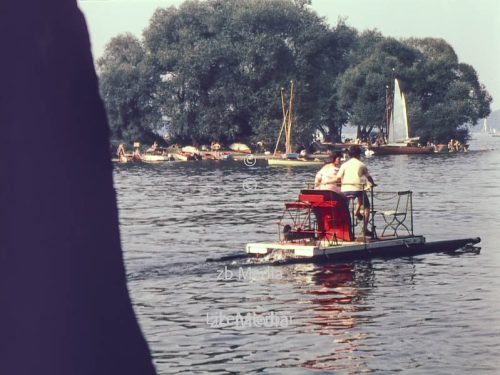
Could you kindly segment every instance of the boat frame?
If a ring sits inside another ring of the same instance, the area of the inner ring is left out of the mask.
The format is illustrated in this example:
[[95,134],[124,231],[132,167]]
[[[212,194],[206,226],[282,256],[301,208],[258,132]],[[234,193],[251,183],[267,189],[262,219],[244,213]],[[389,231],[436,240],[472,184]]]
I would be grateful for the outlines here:
[[[307,189],[301,191],[297,201],[286,202],[284,213],[278,223],[278,242],[250,243],[246,245],[246,256],[261,258],[271,261],[335,260],[340,259],[367,258],[379,256],[399,256],[441,251],[453,251],[468,246],[472,246],[480,242],[480,238],[470,238],[432,242],[428,243],[424,236],[413,234],[413,204],[411,191],[389,192],[377,192],[381,194],[394,195],[397,202],[392,211],[377,211],[373,204],[374,198],[373,188],[369,196],[371,203],[371,216],[368,224],[371,228],[372,236],[365,235],[365,227],[360,235],[355,234],[356,226],[363,225],[354,216],[353,203],[340,194],[329,190],[313,190]],[[381,234],[377,234],[375,219],[377,214],[383,218]]]

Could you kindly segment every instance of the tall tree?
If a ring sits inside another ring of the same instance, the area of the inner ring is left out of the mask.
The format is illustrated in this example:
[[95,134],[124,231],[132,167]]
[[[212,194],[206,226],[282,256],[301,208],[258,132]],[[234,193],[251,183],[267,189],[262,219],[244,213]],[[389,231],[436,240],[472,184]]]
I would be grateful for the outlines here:
[[[211,0],[205,2],[187,1],[178,8],[157,9],[144,33],[144,53],[147,58],[142,60],[148,67],[153,100],[159,110],[159,115],[175,138],[182,141],[204,142],[212,140],[232,141],[243,140],[272,142],[276,139],[282,120],[280,93],[282,87],[287,87],[291,79],[296,81],[297,91],[295,131],[298,141],[311,140],[316,130],[338,132],[344,120],[341,109],[336,104],[336,75],[347,67],[346,53],[354,38],[354,32],[342,23],[332,30],[324,21],[308,8],[309,1],[278,0],[274,1],[254,0],[249,1]],[[104,57],[99,68],[110,73],[101,75],[103,91],[113,95],[115,85],[120,88],[121,81],[113,77],[112,71],[125,69],[121,59]],[[108,106],[120,109],[125,100],[116,103],[110,98]],[[109,117],[119,119],[126,112],[122,110],[113,112]],[[124,105],[131,110],[134,105]]]
[[411,76],[411,72],[421,57],[417,51],[392,38],[384,38],[376,32],[366,32],[359,37],[353,59],[357,63],[348,68],[339,79],[340,102],[343,109],[349,113],[349,120],[351,124],[357,126],[361,138],[366,139],[374,129],[383,130],[385,122],[387,86],[390,85],[396,73],[406,81]]
[[308,142],[318,130],[331,140],[340,140],[342,126],[349,122],[359,127],[360,134],[365,138],[375,129],[382,129],[385,123],[386,85],[392,87],[392,78],[399,77],[408,99],[412,135],[440,142],[450,136],[464,140],[468,135],[468,127],[489,113],[491,98],[479,81],[473,68],[459,62],[451,46],[439,38],[398,40],[385,37],[377,31],[367,31],[360,35],[341,20],[332,29],[310,9],[308,0],[190,0],[175,8],[157,9],[141,41],[125,35],[112,41],[99,63],[102,87],[115,137],[129,137],[152,133],[156,129],[166,126],[177,141],[199,143],[214,140],[229,142],[237,140],[274,142],[282,121],[280,92],[293,79],[297,86],[294,133],[298,142]]
[[387,87],[392,91],[393,77],[400,78],[402,88],[407,97],[410,127],[412,132],[411,136],[420,136],[422,141],[447,142],[451,137],[465,141],[468,136],[468,129],[482,117],[487,116],[491,99],[484,86],[480,84],[476,73],[471,66],[459,63],[453,48],[442,39],[411,39],[399,41],[391,38],[385,38],[372,30],[360,36],[353,57],[354,64],[341,76],[339,88],[342,106],[350,115],[350,121],[359,127],[361,136],[365,138],[377,127],[382,129],[385,121],[386,93]]
[[414,114],[413,125],[417,130],[417,134],[425,140],[429,139],[441,143],[446,143],[451,137],[465,142],[468,137],[470,127],[476,124],[479,119],[488,116],[492,99],[484,87],[480,82],[474,68],[464,63],[459,63],[458,58],[452,47],[445,40],[432,38],[418,39],[413,38],[404,42],[422,53],[424,57],[414,71],[410,100],[419,107],[413,108]]
[[158,104],[155,100],[153,80],[146,59],[145,52],[139,40],[131,34],[123,34],[112,39],[107,45],[103,56],[97,60],[97,64],[101,81],[100,90],[105,102],[113,139],[121,139],[149,141],[155,138],[154,131],[156,127],[161,126],[161,116],[158,110]]

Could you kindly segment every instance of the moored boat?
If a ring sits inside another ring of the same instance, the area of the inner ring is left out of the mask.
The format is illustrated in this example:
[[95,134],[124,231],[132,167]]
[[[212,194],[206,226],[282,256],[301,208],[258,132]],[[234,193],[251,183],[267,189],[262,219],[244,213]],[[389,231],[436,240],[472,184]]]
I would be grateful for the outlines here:
[[368,149],[376,155],[387,155],[408,154],[431,154],[435,152],[435,148],[431,146],[423,146],[395,145],[388,144],[384,145],[376,146],[372,146]]
[[389,103],[388,109],[387,137],[387,144],[373,145],[368,148],[376,155],[411,154],[432,154],[435,150],[434,146],[422,146],[418,145],[419,137],[410,138],[410,129],[407,112],[406,102],[406,98],[400,87],[398,79],[394,79],[393,99]]
[[225,160],[232,160],[232,156],[228,152],[216,151],[206,151],[202,153],[202,158],[205,160],[214,160],[218,161]]
[[[268,158],[267,161],[269,166],[288,166],[292,167],[301,166],[319,166],[324,164],[324,162],[316,158],[309,158],[305,150],[300,154],[294,153],[292,149],[292,134],[293,112],[294,94],[295,96],[294,86],[294,82],[291,81],[290,95],[288,107],[283,88],[281,92],[281,97],[283,117],[283,121],[272,157]],[[280,143],[281,137],[284,132],[285,146],[285,154],[278,154],[278,148]]]
[[269,166],[295,166],[293,167],[300,166],[314,166],[316,167],[321,166],[325,164],[324,161],[317,159],[310,160],[298,158],[294,159],[290,158],[280,158],[274,157],[276,158],[270,158],[267,160]]
[[143,162],[154,163],[169,161],[173,160],[172,156],[167,154],[157,154],[149,153],[145,153],[143,154],[142,155],[142,160]]
[[238,153],[249,154],[251,153],[251,150],[249,146],[245,144],[241,143],[231,143],[233,144],[229,145],[229,149],[233,151]]
[[196,161],[201,160],[201,155],[188,152],[176,152],[172,153],[172,156],[175,161]]

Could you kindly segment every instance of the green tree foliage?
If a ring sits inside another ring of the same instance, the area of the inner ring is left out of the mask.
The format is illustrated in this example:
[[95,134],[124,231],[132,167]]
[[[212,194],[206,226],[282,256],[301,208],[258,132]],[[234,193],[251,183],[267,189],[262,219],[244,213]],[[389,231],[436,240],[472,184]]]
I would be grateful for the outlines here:
[[154,98],[154,88],[151,77],[150,68],[145,60],[145,52],[139,40],[130,34],[125,34],[113,38],[107,46],[104,54],[97,62],[97,66],[100,77],[100,90],[105,103],[113,139],[123,140],[139,140],[147,142],[155,138],[154,132],[155,126],[160,123],[160,118]]
[[362,138],[366,139],[375,128],[381,130],[386,122],[386,97],[390,88],[391,79],[397,71],[399,76],[411,76],[411,70],[419,60],[420,54],[413,49],[392,38],[385,38],[379,33],[371,31],[360,35],[353,57],[354,64],[349,67],[339,79],[339,86],[342,108],[349,113],[349,120],[352,125],[356,125]]
[[203,143],[215,140],[225,142],[240,141],[274,143],[282,123],[281,88],[288,92],[290,80],[295,80],[296,90],[294,136],[298,143],[307,143],[318,130],[331,140],[340,140],[342,126],[349,122],[357,126],[364,138],[385,124],[387,86],[392,90],[393,77],[397,75],[408,98],[410,122],[413,136],[420,136],[423,141],[445,142],[450,138],[466,139],[469,127],[489,113],[490,97],[471,66],[459,62],[452,47],[438,38],[398,40],[385,37],[377,31],[367,31],[360,34],[340,20],[333,28],[309,8],[310,0],[188,0],[178,8],[173,7],[156,10],[141,41],[129,35],[118,36],[109,43],[104,55],[98,62],[102,91],[114,137],[122,139],[148,138],[154,136],[154,131],[166,126],[174,140],[185,143]]
[[[124,135],[129,129],[148,130],[150,125],[141,120],[148,113],[158,128],[162,126],[157,119],[162,119],[176,141],[197,143],[217,140],[228,142],[237,140],[275,142],[281,125],[282,115],[280,94],[282,86],[287,90],[292,79],[297,83],[294,133],[298,142],[310,141],[317,130],[336,135],[345,121],[345,114],[337,105],[336,77],[348,66],[347,54],[356,34],[342,22],[331,30],[324,21],[308,8],[309,1],[272,0],[211,0],[206,1],[187,1],[178,8],[157,9],[145,31],[142,44],[128,36],[122,36],[112,40],[99,64],[103,92],[115,134]],[[150,102],[158,108],[156,119],[147,107]],[[130,55],[137,56],[138,66],[129,66]]]
[[411,39],[400,41],[383,37],[376,32],[371,31],[360,36],[353,57],[354,64],[347,69],[340,78],[341,107],[349,113],[350,122],[358,127],[362,137],[366,138],[374,128],[383,129],[386,121],[385,111],[386,105],[386,89],[391,96],[393,87],[393,77],[398,78],[407,97],[410,127],[412,132],[411,136],[420,136],[423,143],[429,140],[440,143],[446,142],[451,138],[466,140],[469,127],[475,125],[479,119],[489,114],[491,98],[479,81],[475,70],[467,64],[460,64],[453,48],[442,39]]
[[468,137],[470,127],[474,126],[479,119],[489,115],[492,98],[487,92],[484,85],[480,84],[475,70],[472,66],[459,62],[457,57],[452,47],[442,39],[425,38],[427,39],[410,39],[404,42],[419,51],[423,54],[423,58],[414,71],[413,75],[410,79],[411,85],[409,89],[411,93],[409,100],[413,100],[418,107],[414,108],[415,116],[413,127],[417,130],[416,135],[421,136],[424,140],[428,139],[445,144],[451,137],[463,141]]

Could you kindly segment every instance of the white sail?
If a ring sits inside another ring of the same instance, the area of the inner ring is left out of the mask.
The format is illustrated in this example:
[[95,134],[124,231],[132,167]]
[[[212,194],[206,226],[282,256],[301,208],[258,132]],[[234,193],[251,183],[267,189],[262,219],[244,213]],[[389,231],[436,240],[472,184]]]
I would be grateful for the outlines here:
[[487,120],[485,117],[483,124],[483,132],[485,133],[489,133],[489,128],[487,124]]
[[394,91],[393,106],[389,124],[388,135],[388,144],[405,143],[409,138],[408,121],[405,95],[401,92],[398,80],[395,78]]

